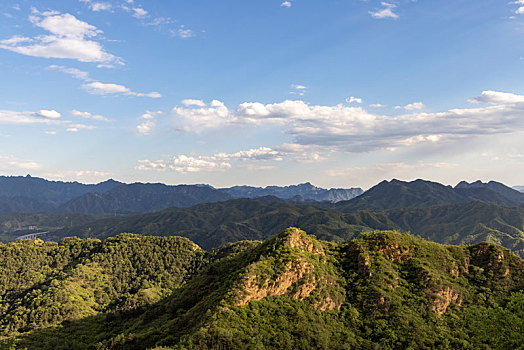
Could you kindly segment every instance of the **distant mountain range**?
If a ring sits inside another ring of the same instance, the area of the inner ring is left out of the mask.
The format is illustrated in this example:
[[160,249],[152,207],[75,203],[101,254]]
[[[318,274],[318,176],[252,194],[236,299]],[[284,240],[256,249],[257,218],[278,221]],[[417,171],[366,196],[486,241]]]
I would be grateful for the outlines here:
[[352,239],[367,231],[393,229],[409,232],[440,243],[453,244],[472,244],[488,241],[500,244],[524,257],[524,209],[503,207],[495,204],[478,201],[450,204],[428,207],[391,209],[383,211],[363,210],[345,213],[334,209],[285,202],[274,197],[265,197],[258,199],[236,199],[223,202],[202,204],[188,208],[170,208],[159,212],[108,218],[84,223],[72,228],[68,227],[48,233],[48,239],[55,241],[72,235],[84,238],[95,238],[104,239],[125,232],[159,236],[175,235],[189,238],[203,248],[208,250],[227,243],[245,240],[264,240],[276,234],[289,226],[301,227],[323,240],[336,241]]
[[[332,190],[319,189],[308,183],[294,186],[261,188],[241,186],[224,189],[216,189],[207,185],[122,184],[112,180],[96,185],[83,185],[76,183],[49,183],[41,179],[27,178],[30,183],[39,183],[45,186],[65,189],[71,187],[87,192],[62,204],[56,205],[40,193],[34,198],[0,196],[0,209],[6,213],[0,216],[0,239],[8,242],[32,225],[49,232],[47,239],[56,241],[72,235],[88,238],[106,238],[124,232],[152,235],[177,235],[189,238],[205,249],[211,249],[226,243],[244,240],[264,240],[290,226],[300,227],[324,240],[337,241],[350,239],[370,230],[394,229],[412,233],[437,242],[449,244],[470,244],[488,241],[500,244],[524,257],[524,194],[497,182],[461,182],[454,187],[423,180],[407,182],[397,180],[383,181],[360,195],[347,201],[316,201],[311,198],[325,198],[334,193],[344,193],[348,196],[358,193],[358,189]],[[10,195],[31,195],[30,191],[11,190]],[[22,211],[50,213],[37,215],[25,214],[21,216]],[[280,198],[274,195],[258,197],[265,193],[279,194]],[[233,198],[242,195],[253,198]],[[18,178],[19,182],[26,178]]]
[[434,182],[421,180],[417,180],[410,182],[399,181],[395,179],[390,181],[383,181],[370,189],[361,195],[352,200],[339,202],[334,205],[335,209],[347,212],[359,210],[383,210],[403,208],[424,207],[448,204],[465,203],[477,200],[509,207],[516,207],[524,205],[524,194],[500,183],[492,181],[488,183],[483,183],[479,181],[470,184],[464,181],[453,187]]
[[88,193],[104,193],[124,183],[122,183],[111,179],[94,185],[74,182],[51,181],[36,177],[32,177],[28,175],[24,177],[20,176],[0,176],[0,197],[7,198],[19,198],[32,199],[46,204],[55,205],[60,205]]
[[512,188],[520,192],[524,192],[524,186],[515,186]]
[[144,213],[157,211],[170,207],[187,207],[203,203],[209,203],[228,200],[235,198],[252,198],[264,196],[273,196],[293,202],[308,202],[325,201],[334,202],[351,199],[363,192],[361,188],[341,189],[323,189],[308,183],[283,187],[273,186],[262,188],[243,186],[238,186],[218,189],[208,185],[184,185],[170,186],[162,184],[139,183],[125,184],[111,179],[94,185],[87,185],[76,182],[49,181],[44,179],[29,176],[23,177],[12,177],[0,176],[0,213],[16,213],[20,212],[35,213],[47,213],[58,214],[62,213],[103,214],[121,214]]
[[300,197],[306,200],[323,201],[336,202],[349,200],[362,194],[363,190],[360,188],[353,188],[347,189],[337,188],[325,189],[317,187],[308,182],[301,184],[282,187],[276,186],[268,186],[264,188],[260,187],[244,186],[236,186],[228,188],[221,188],[219,190],[230,195],[235,198],[254,198],[268,196],[273,196],[284,199],[291,199],[295,197]]

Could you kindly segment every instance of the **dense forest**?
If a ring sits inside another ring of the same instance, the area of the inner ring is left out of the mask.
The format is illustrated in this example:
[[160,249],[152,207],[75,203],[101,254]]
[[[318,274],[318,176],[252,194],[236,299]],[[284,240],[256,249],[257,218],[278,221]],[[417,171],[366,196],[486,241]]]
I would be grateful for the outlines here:
[[217,203],[202,204],[189,208],[171,208],[155,213],[106,218],[50,232],[47,237],[51,240],[57,241],[64,237],[73,235],[84,238],[96,238],[103,239],[124,232],[130,232],[148,235],[176,235],[189,238],[204,249],[208,250],[224,244],[244,240],[263,240],[277,234],[289,226],[299,227],[323,240],[342,241],[358,237],[361,233],[376,230],[398,230],[411,233],[436,242],[450,244],[473,244],[485,241],[494,242],[512,250],[520,256],[524,256],[524,208],[510,208],[480,201],[413,208],[404,208],[379,211],[361,210],[353,212],[344,212],[331,208],[323,208],[313,205],[302,205],[263,198],[258,200],[248,199],[238,199]]
[[157,237],[123,234],[106,240],[67,238],[57,243],[29,240],[0,245],[0,348],[7,349],[90,349],[189,349],[269,348],[378,349],[514,349],[524,344],[524,262],[508,250],[494,244],[484,243],[468,246],[442,245],[394,231],[366,232],[356,239],[338,243],[321,241],[294,227],[266,241],[244,241],[226,245],[206,252],[187,239],[178,237]]

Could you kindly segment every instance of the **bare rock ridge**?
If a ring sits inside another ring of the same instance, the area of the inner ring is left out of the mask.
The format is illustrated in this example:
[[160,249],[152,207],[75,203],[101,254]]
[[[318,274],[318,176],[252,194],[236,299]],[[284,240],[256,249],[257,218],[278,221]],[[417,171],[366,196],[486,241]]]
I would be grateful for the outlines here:
[[[300,229],[294,228],[289,228],[273,239],[280,256],[266,257],[248,266],[243,278],[239,284],[235,305],[244,305],[271,296],[287,294],[298,300],[303,300],[311,297],[319,300],[314,305],[319,310],[323,311],[329,309],[340,309],[343,302],[343,297],[340,291],[342,287],[338,284],[337,277],[320,269],[321,264],[331,264],[326,257],[321,243]],[[275,260],[279,265],[274,266]],[[268,265],[268,261],[273,263]]]

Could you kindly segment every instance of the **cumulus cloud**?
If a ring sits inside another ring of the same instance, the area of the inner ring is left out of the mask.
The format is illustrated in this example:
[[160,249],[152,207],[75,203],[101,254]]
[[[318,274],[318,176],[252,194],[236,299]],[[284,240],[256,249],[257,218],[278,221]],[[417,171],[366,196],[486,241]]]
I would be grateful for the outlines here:
[[409,104],[405,106],[404,105],[404,109],[409,110],[419,110],[424,108],[426,106],[421,102],[416,102]]
[[524,14],[524,0],[518,0],[514,2],[513,3],[513,4],[520,5],[515,11],[515,14],[521,15]]
[[215,128],[225,125],[234,124],[236,120],[235,116],[231,114],[227,107],[221,102],[217,100],[213,100],[210,107],[194,108],[174,107],[171,113],[183,122],[177,127],[181,130],[189,132],[198,132],[206,130],[206,129]]
[[138,93],[133,91],[127,87],[122,85],[110,83],[105,83],[94,81],[96,82],[89,83],[82,85],[82,88],[91,94],[100,95],[128,95],[142,97],[159,98],[163,96],[157,92],[143,93]]
[[71,110],[70,113],[71,115],[87,119],[91,119],[101,121],[109,122],[110,120],[107,118],[101,115],[94,115],[88,112],[83,112],[76,110]]
[[292,5],[293,4],[289,1],[286,1],[282,2],[280,6],[283,7],[290,8]]
[[226,161],[235,160],[247,161],[252,160],[274,160],[279,161],[283,160],[284,152],[277,151],[267,147],[258,147],[260,148],[251,149],[228,154],[229,153],[218,153],[211,157],[210,158],[214,160],[228,160]]
[[149,160],[140,160],[135,168],[139,170],[173,171],[182,173],[202,171],[214,171],[232,168],[234,162],[240,167],[247,167],[251,169],[275,169],[274,165],[268,165],[268,162],[276,162],[283,161],[285,157],[300,162],[305,162],[318,161],[324,159],[319,153],[310,152],[313,147],[293,144],[282,144],[274,149],[267,147],[254,148],[231,153],[216,153],[212,155],[201,155],[197,156],[177,155],[167,159],[162,159],[153,161]]
[[141,115],[140,119],[144,120],[138,125],[137,126],[137,132],[143,135],[150,135],[156,125],[156,118],[159,114],[160,115],[164,113],[161,111],[151,112],[153,111],[147,111],[147,112]]
[[185,99],[181,101],[183,105],[188,106],[197,106],[202,107],[206,106],[206,105],[203,100],[193,99]]
[[494,94],[483,93],[474,100],[495,102],[495,105],[479,108],[452,109],[444,112],[434,113],[427,113],[417,110],[424,105],[416,102],[405,107],[410,113],[395,116],[375,114],[360,107],[338,105],[332,106],[312,105],[300,100],[288,100],[280,103],[266,104],[251,102],[242,103],[232,110],[218,101],[210,107],[190,108],[176,107],[171,111],[178,129],[183,131],[201,133],[207,130],[226,127],[239,127],[253,125],[270,125],[280,128],[292,138],[294,144],[328,146],[342,151],[360,152],[404,146],[422,142],[434,143],[464,137],[492,134],[510,133],[524,128],[524,103],[506,103],[524,100],[524,96],[504,93]]
[[33,13],[29,19],[34,25],[43,29],[51,34],[42,35],[31,38],[16,36],[0,41],[0,48],[15,52],[20,54],[37,57],[48,58],[72,59],[84,62],[94,62],[108,65],[113,64],[123,64],[122,59],[106,52],[100,43],[93,39],[103,32],[91,25],[78,19],[69,13],[61,14],[55,11],[40,12],[33,8]]
[[380,19],[389,18],[393,18],[397,20],[398,16],[397,14],[393,12],[393,10],[396,6],[397,5],[391,3],[385,2],[381,2],[382,8],[376,11],[370,11],[369,14],[374,18]]
[[61,117],[61,114],[58,112],[54,110],[41,110],[37,113],[41,116],[45,118],[52,119],[57,119]]
[[[41,110],[37,112],[23,111],[0,110],[0,124],[21,125],[35,125],[60,126],[66,129],[66,131],[75,132],[82,130],[92,130],[96,128],[95,126],[82,124],[76,124],[69,120],[62,120],[62,117],[60,113],[54,110]],[[46,131],[47,134],[56,134],[56,131],[52,130],[53,131]]]
[[33,124],[58,124],[62,121],[57,120],[61,114],[53,110],[40,110],[39,112],[23,111],[0,110],[0,124],[24,125]]
[[140,134],[145,135],[149,135],[151,134],[154,127],[155,127],[156,123],[154,120],[146,120],[141,123],[142,124],[137,125],[137,130]]
[[517,95],[515,94],[488,90],[483,92],[478,96],[467,101],[474,104],[505,104],[524,103],[524,95]]
[[144,160],[138,160],[139,165],[135,167],[138,170],[174,171],[180,173],[191,173],[205,171],[221,171],[232,167],[228,162],[216,162],[184,155],[178,155],[167,161],[161,160],[154,161]]
[[362,98],[358,98],[353,96],[350,96],[350,98],[347,98],[346,101],[349,105],[350,104],[354,102],[360,104],[362,104]]
[[148,11],[140,7],[136,7],[138,8],[132,8],[133,15],[132,16],[139,19],[146,17],[148,15]]

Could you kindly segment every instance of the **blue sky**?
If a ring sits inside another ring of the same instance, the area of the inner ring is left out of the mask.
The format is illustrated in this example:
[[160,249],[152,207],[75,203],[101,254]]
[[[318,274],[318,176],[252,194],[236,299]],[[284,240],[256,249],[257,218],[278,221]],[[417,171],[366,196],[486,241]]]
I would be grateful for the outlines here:
[[476,0],[440,1],[433,0],[363,1],[359,0],[291,1],[256,0],[205,1],[73,0],[48,2],[24,0],[0,3],[0,173],[6,175],[33,175],[59,180],[97,182],[111,177],[125,182],[208,183],[216,186],[288,184],[309,181],[323,187],[368,187],[384,179],[398,178],[406,180],[422,178],[454,185],[461,180],[498,180],[514,186],[524,184],[524,45],[524,1]]

